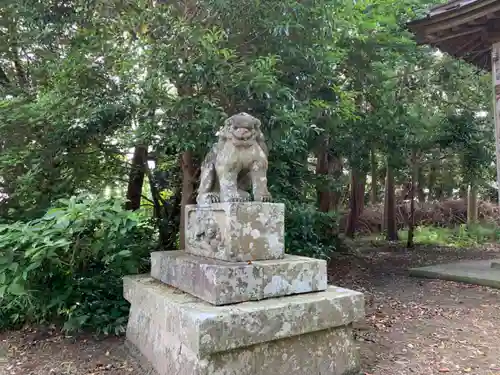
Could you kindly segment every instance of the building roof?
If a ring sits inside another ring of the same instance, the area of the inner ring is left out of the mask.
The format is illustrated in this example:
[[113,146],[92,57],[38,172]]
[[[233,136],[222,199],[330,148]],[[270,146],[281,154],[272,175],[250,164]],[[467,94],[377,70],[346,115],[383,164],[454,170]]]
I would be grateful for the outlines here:
[[491,47],[493,43],[500,42],[500,0],[453,0],[445,4],[434,7],[428,12],[427,17],[410,22],[408,26],[415,35],[418,44],[428,44],[476,66],[481,69],[491,70]]

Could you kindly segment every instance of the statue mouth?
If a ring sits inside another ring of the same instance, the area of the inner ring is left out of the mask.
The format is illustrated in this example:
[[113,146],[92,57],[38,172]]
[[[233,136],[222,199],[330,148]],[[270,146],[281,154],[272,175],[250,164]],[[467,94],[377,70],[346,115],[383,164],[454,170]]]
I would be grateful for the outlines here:
[[248,141],[252,139],[253,138],[253,134],[251,133],[247,133],[243,135],[239,135],[235,137],[237,140],[244,141]]
[[234,138],[234,144],[241,147],[249,147],[253,145],[254,143],[255,142],[251,139],[253,138],[242,139],[240,138],[236,138],[235,140]]

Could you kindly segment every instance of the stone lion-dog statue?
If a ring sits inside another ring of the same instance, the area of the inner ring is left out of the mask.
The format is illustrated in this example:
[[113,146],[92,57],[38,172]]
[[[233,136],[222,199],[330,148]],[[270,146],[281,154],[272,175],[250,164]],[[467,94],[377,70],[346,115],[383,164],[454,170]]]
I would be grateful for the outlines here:
[[266,146],[264,136],[261,130],[261,124],[260,120],[246,113],[242,112],[228,118],[221,129],[217,132],[218,139],[206,156],[201,167],[200,184],[197,197],[197,204],[206,204],[224,202],[242,202],[251,201],[251,196],[249,192],[251,184],[254,201],[265,202],[271,202],[271,196],[268,189],[267,173],[268,165],[268,150]]

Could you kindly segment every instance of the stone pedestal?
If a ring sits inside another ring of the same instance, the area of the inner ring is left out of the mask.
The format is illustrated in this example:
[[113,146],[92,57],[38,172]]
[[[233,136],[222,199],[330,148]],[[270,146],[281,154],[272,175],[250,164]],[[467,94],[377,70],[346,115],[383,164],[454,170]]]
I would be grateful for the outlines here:
[[325,261],[283,254],[284,212],[282,204],[232,203],[201,207],[188,207],[187,229],[191,237],[189,248],[184,251],[153,252],[151,274],[124,278],[124,296],[131,304],[127,335],[128,344],[139,357],[160,375],[327,375],[340,375],[355,374],[359,365],[350,327],[352,322],[362,319],[364,315],[364,299],[361,293],[327,285]]
[[303,257],[287,255],[284,259],[234,263],[207,258],[197,257],[183,251],[152,252],[151,277],[215,305],[222,305],[317,291],[321,291],[327,289],[326,261]]
[[132,305],[127,332],[127,339],[138,348],[147,361],[151,363],[160,375],[265,375],[276,374],[299,375],[336,375],[354,373],[358,365],[358,359],[351,335],[350,323],[361,318],[364,314],[363,297],[361,293],[331,286],[324,292],[278,298],[227,306],[215,306],[172,288],[148,276],[125,277],[125,297]]
[[242,203],[221,203],[209,205],[186,205],[185,225],[186,231],[186,251],[195,255],[234,262],[259,260],[280,259],[284,257],[284,204],[250,202]]

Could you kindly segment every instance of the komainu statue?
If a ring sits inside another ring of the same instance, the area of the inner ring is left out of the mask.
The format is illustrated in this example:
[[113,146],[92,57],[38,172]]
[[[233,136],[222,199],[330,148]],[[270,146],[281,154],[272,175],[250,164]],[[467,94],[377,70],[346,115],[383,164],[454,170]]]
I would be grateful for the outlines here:
[[196,203],[201,204],[223,202],[238,202],[251,201],[249,192],[251,184],[254,201],[271,202],[271,197],[267,185],[268,153],[261,127],[261,122],[256,118],[246,113],[239,113],[228,118],[217,134],[219,139],[212,147],[210,151],[206,156],[201,167],[200,184]]

